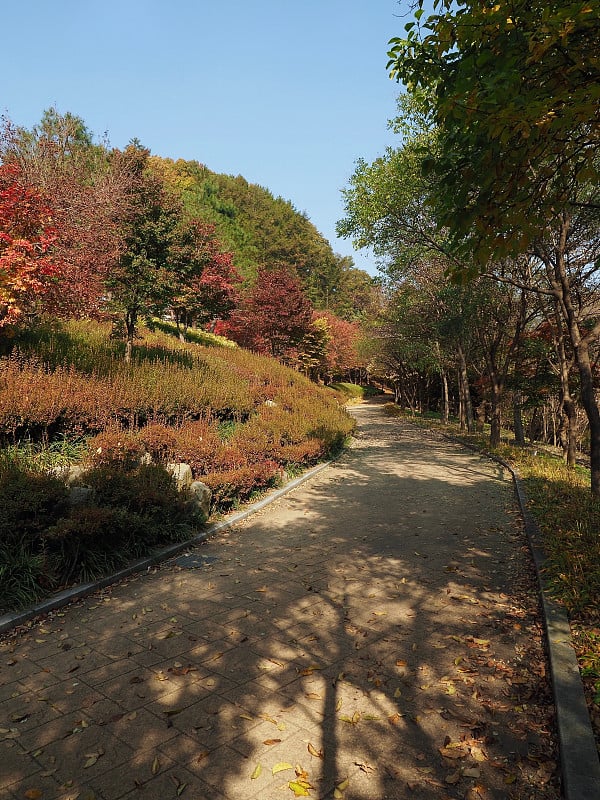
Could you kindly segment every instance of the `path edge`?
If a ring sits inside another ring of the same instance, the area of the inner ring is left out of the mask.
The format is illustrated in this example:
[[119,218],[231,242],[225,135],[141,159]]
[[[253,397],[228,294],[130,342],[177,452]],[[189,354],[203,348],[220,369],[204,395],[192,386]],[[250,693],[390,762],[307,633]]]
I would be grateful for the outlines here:
[[203,543],[217,534],[232,527],[287,494],[330,466],[336,459],[331,459],[308,470],[282,487],[271,492],[242,511],[210,525],[190,539],[170,545],[133,562],[123,569],[93,581],[76,585],[21,610],[0,616],[0,636],[32,620],[59,609],[75,601],[79,600],[135,574],[142,572],[170,559],[187,549]]
[[527,506],[527,497],[518,472],[502,458],[449,435],[441,434],[447,439],[493,460],[508,470],[511,475],[536,573],[544,623],[555,705],[564,800],[600,800],[600,760],[592,727],[566,610],[552,598],[544,574],[545,557],[542,546],[542,535],[536,521]]

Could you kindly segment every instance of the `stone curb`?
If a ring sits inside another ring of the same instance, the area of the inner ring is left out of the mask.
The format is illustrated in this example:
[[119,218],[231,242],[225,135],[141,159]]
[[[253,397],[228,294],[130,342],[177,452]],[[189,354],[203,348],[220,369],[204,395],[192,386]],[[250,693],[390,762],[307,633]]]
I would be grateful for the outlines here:
[[524,523],[524,527],[535,566],[544,621],[556,712],[564,800],[600,800],[600,761],[592,728],[567,615],[563,607],[554,601],[549,592],[544,575],[545,556],[541,544],[542,538],[538,525],[527,507],[527,499],[519,475],[513,467],[501,458],[455,438],[442,434],[447,439],[488,457],[505,467],[511,474]]
[[0,616],[0,635],[9,631],[37,617],[61,608],[132,575],[148,569],[177,555],[188,548],[200,544],[218,533],[231,527],[255,513],[299,486],[328,467],[333,461],[328,461],[314,467],[276,491],[272,492],[243,511],[224,520],[213,524],[191,539],[171,545],[151,555],[138,560],[123,569],[101,579],[72,587],[21,611]]

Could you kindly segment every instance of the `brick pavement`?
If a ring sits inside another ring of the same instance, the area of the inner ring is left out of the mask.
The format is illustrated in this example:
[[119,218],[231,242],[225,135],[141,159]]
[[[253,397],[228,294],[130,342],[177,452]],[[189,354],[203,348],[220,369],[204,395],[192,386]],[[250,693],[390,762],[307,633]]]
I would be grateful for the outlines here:
[[498,465],[384,415],[376,404],[357,407],[360,430],[355,446],[341,461],[231,530],[195,549],[209,562],[192,570],[170,562],[48,616],[20,635],[0,642],[0,798],[8,800],[105,800],[136,799],[283,800],[297,796],[366,800],[391,798],[493,800],[510,797],[556,800],[559,796],[551,771],[554,748],[550,702],[539,638],[539,619],[523,599],[514,578],[530,570],[514,508],[511,483]]

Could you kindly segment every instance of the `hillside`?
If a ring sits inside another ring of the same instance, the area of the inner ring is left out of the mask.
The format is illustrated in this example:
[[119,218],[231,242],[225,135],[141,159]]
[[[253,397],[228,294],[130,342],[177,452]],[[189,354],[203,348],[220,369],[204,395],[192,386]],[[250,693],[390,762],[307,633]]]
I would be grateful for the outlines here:
[[[276,361],[235,347],[183,343],[170,334],[145,328],[130,365],[123,361],[124,344],[110,338],[110,325],[87,322],[50,323],[17,335],[10,353],[0,359],[0,504],[4,511],[0,529],[0,610],[31,600],[68,583],[102,573],[167,542],[189,538],[205,519],[186,490],[178,492],[167,464],[187,463],[194,477],[212,489],[212,513],[226,510],[341,449],[354,424],[341,405],[341,395],[317,385]],[[74,476],[83,493],[66,486]],[[75,465],[81,469],[68,471],[57,468]]]

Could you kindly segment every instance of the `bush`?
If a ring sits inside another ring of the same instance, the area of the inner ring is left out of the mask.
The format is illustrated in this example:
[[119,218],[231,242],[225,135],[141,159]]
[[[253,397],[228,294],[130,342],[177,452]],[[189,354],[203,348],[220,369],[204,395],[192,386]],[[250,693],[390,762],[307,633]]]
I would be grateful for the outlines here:
[[230,509],[236,502],[248,500],[256,493],[278,485],[282,479],[282,473],[278,464],[273,461],[263,461],[265,462],[250,465],[237,469],[211,473],[202,479],[211,489],[213,493],[213,502],[216,507],[222,510]]
[[68,512],[69,504],[68,491],[64,482],[52,475],[23,466],[7,458],[2,458],[0,464],[0,546],[8,549],[24,547],[36,554],[43,551],[42,536],[46,528]]

